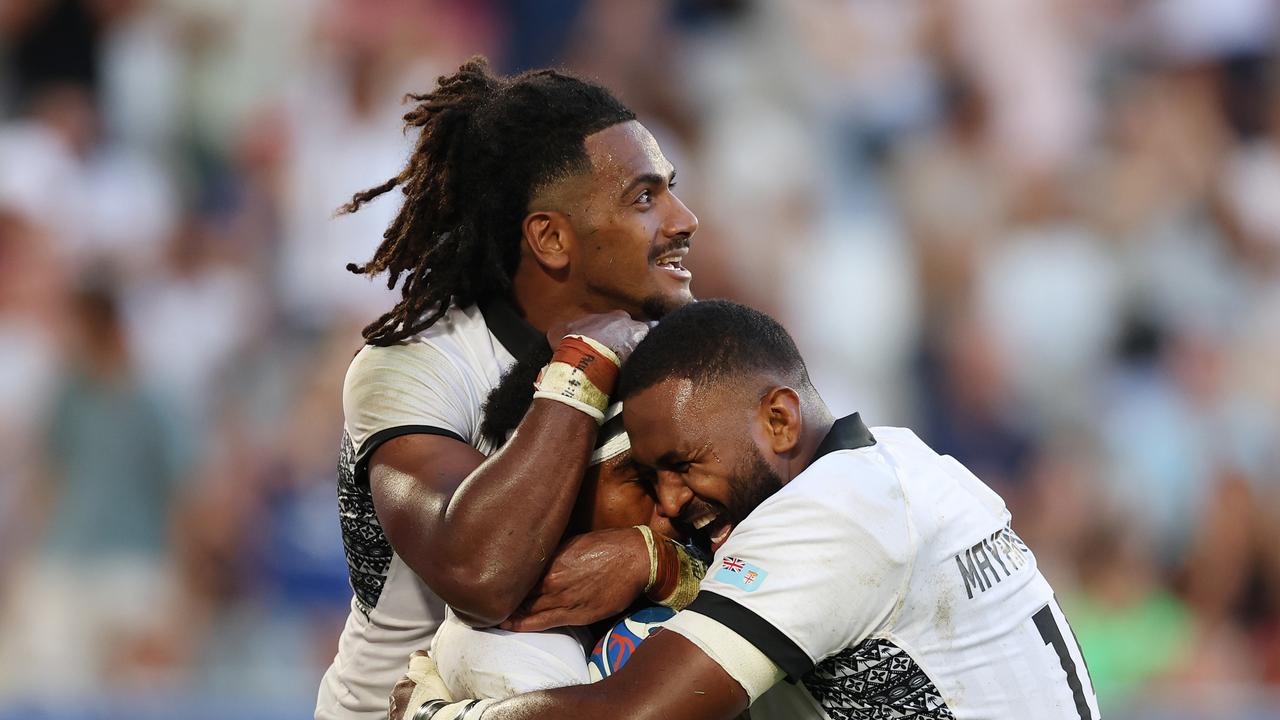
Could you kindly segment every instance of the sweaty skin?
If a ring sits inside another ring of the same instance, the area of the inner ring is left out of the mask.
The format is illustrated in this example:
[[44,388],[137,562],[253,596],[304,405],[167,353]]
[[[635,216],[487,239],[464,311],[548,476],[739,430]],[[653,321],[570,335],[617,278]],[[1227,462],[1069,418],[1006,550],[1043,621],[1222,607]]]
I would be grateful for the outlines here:
[[[786,384],[791,378],[758,376],[733,389],[693,388],[684,380],[670,379],[635,394],[626,401],[624,419],[632,444],[632,459],[655,479],[661,514],[670,519],[689,516],[697,501],[712,507],[728,508],[735,485],[740,484],[735,469],[751,465],[747,460],[753,452],[762,456],[764,464],[786,484],[808,465],[834,419],[815,393],[795,390]],[[679,633],[659,631],[639,646],[630,660],[616,673],[597,683],[522,695],[497,704],[485,713],[486,720],[534,720],[570,717],[606,717],[633,720],[732,720],[748,708],[747,692],[717,663]]]
[[[682,541],[686,538],[668,519],[660,514],[651,487],[631,460],[630,452],[626,451],[588,469],[570,524],[569,537],[556,553],[546,572],[518,610],[500,625],[504,630],[534,632],[558,627],[586,625],[621,612],[630,607],[643,590],[648,578],[636,575],[630,582],[599,583],[599,567],[616,561],[612,554],[615,544],[593,542],[600,538],[633,539],[640,534],[633,529],[635,525],[648,525],[656,536]],[[644,568],[647,574],[649,562],[646,548]]]
[[[405,435],[382,444],[372,455],[368,474],[379,520],[395,552],[463,619],[478,626],[496,625],[508,617],[538,583],[569,522],[596,433],[595,421],[584,413],[552,400],[536,399],[510,442],[488,459],[466,443],[430,434]],[[581,331],[625,355],[645,326],[630,318],[662,313],[690,301],[689,274],[680,263],[698,221],[671,191],[672,169],[646,129],[634,120],[605,128],[584,141],[592,170],[557,182],[577,185],[563,196],[585,198],[581,208],[532,207],[523,224],[522,258],[513,281],[513,296],[527,322],[556,342],[583,316],[596,325]],[[648,573],[648,554],[638,532],[592,539],[612,546],[611,564],[600,569],[598,583],[631,583]],[[592,314],[623,310],[609,319]]]

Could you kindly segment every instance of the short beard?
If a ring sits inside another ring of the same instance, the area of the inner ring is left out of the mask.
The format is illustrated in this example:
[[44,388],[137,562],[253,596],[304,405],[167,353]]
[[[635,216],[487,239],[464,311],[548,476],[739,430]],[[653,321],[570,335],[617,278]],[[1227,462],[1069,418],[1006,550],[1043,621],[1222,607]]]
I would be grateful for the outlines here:
[[785,482],[765,460],[755,443],[747,441],[747,451],[735,469],[726,507],[729,516],[735,526],[742,522],[754,509],[784,486]]
[[695,300],[691,299],[680,299],[656,294],[648,297],[642,301],[641,308],[646,320],[656,321],[661,320],[664,316]]

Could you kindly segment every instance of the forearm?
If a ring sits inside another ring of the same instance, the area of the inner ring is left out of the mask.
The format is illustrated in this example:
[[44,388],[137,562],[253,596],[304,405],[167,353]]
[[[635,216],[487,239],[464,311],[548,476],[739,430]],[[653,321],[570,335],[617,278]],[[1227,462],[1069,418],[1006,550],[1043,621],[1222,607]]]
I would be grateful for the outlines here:
[[617,720],[629,720],[657,716],[647,715],[644,707],[628,708],[611,707],[599,693],[593,693],[582,685],[520,695],[506,700],[488,709],[483,715],[483,720],[527,720],[575,718],[611,718]]
[[721,700],[691,690],[679,701],[648,702],[642,699],[629,699],[623,696],[635,693],[601,692],[601,683],[561,688],[516,696],[491,707],[483,713],[482,720],[563,720],[567,718],[609,718],[613,720],[731,720],[739,716],[742,710],[725,711]]
[[565,531],[605,409],[621,363],[617,348],[632,348],[647,329],[621,313],[588,317],[581,322],[583,329],[593,328],[612,341],[607,345],[588,336],[558,331],[555,352],[534,383],[532,402],[508,443],[487,460],[472,448],[444,447],[426,440],[418,452],[390,453],[383,475],[370,471],[379,518],[394,549],[425,582],[468,621],[478,625],[496,625],[514,611],[539,579]]
[[545,718],[613,718],[631,720],[731,720],[746,710],[749,702],[746,692],[725,670],[691,642],[674,632],[659,632],[644,640],[627,663],[616,673],[599,682],[516,696],[489,708],[483,715],[483,720],[531,720]]
[[[718,663],[692,642],[676,632],[659,631],[645,639],[636,649],[630,660],[615,673],[595,683],[520,695],[497,703],[487,699],[477,708],[471,700],[447,700],[447,691],[443,690],[433,661],[424,654],[411,660],[409,676],[397,686],[402,694],[415,687],[416,698],[410,697],[403,714],[391,713],[391,720],[410,720],[422,703],[435,703],[436,707],[424,707],[422,715],[433,720],[478,720],[512,720],[580,718],[621,718],[631,720],[731,720],[746,711],[750,702],[747,691]],[[464,715],[459,710],[468,707],[472,708]],[[449,709],[438,708],[441,703],[447,704]],[[423,672],[414,677],[415,667]]]
[[400,498],[394,504],[421,512],[420,531],[399,532],[392,540],[398,554],[441,597],[469,621],[481,626],[497,624],[515,609],[540,578],[550,556],[560,542],[578,493],[597,428],[596,420],[573,408],[553,401],[535,401],[511,440],[503,448],[470,472],[449,497]]

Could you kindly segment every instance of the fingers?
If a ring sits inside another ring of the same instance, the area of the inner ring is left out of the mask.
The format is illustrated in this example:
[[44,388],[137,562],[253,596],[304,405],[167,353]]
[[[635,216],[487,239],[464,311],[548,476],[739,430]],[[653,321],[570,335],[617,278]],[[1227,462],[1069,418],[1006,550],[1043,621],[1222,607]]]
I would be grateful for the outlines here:
[[546,588],[540,587],[530,594],[516,614],[527,615],[545,612],[559,608],[564,609],[578,606],[577,602],[567,601],[560,592],[554,591],[547,592]]
[[393,687],[392,693],[389,698],[389,709],[388,716],[390,720],[402,720],[402,716],[415,687],[416,683],[407,677],[402,677]]
[[647,323],[637,321],[624,311],[617,310],[607,313],[593,314],[577,318],[562,326],[553,327],[547,334],[549,343],[555,347],[566,334],[581,334],[592,338],[624,357],[635,347],[648,331],[649,327]]
[[389,700],[388,720],[405,720],[403,717],[410,704],[411,699],[419,684],[419,680],[425,677],[437,674],[436,666],[425,650],[417,650],[411,654],[407,673],[394,685]]

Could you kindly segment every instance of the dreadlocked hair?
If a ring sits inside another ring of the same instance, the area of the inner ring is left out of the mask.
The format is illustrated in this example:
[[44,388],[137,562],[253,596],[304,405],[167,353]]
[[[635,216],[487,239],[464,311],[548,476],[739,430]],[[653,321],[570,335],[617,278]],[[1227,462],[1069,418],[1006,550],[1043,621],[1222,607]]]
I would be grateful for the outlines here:
[[401,299],[392,309],[364,328],[363,337],[371,345],[392,345],[431,326],[453,306],[465,307],[508,294],[520,259],[521,225],[534,192],[549,182],[590,168],[583,140],[592,133],[635,118],[635,114],[601,86],[554,70],[530,71],[511,77],[493,75],[486,59],[476,55],[452,75],[440,77],[435,91],[405,97],[416,104],[404,117],[406,131],[418,129],[416,146],[404,169],[386,182],[358,193],[338,211],[351,214],[370,201],[399,187],[405,200],[372,258],[365,265],[347,264],[350,273],[374,276],[387,271],[389,290],[400,283]]

